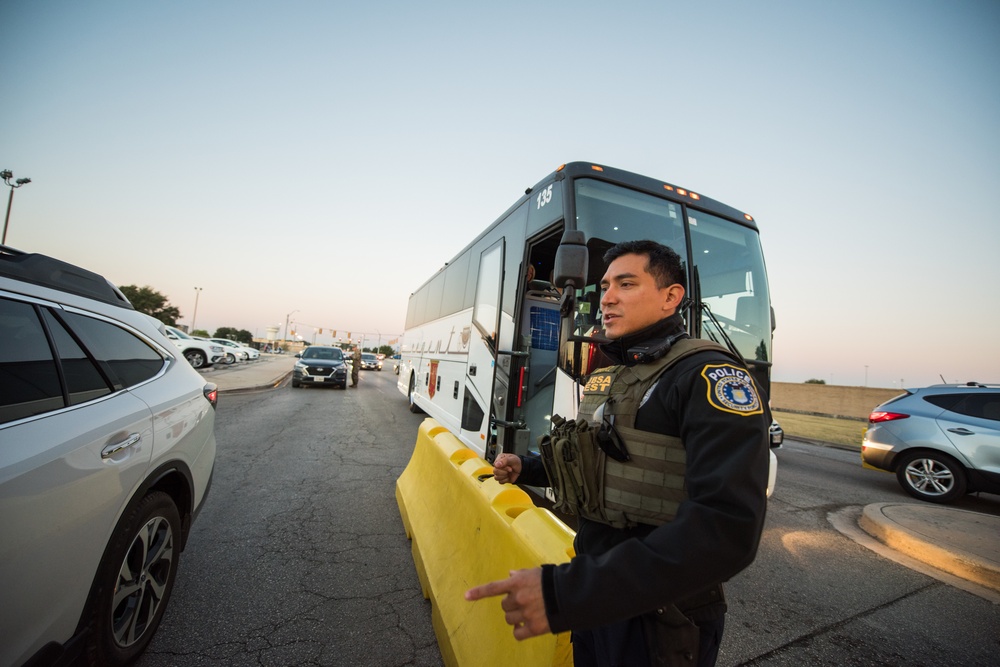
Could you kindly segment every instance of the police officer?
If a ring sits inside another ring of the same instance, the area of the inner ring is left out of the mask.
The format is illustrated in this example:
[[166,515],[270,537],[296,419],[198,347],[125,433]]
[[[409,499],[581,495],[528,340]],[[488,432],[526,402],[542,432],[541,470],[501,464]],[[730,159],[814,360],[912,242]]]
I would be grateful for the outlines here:
[[[501,606],[517,640],[571,630],[575,665],[715,665],[722,636],[726,608],[721,584],[747,567],[754,559],[764,523],[769,454],[767,405],[741,361],[713,343],[688,339],[678,309],[685,295],[685,274],[678,254],[653,241],[629,241],[613,247],[603,257],[608,266],[602,281],[602,324],[608,341],[600,349],[618,365],[595,372],[586,382],[578,421],[553,417],[552,439],[543,440],[543,458],[501,454],[493,464],[496,481],[552,487],[561,506],[579,515],[574,557],[569,563],[512,571],[509,578],[469,589],[466,600],[503,595]],[[579,461],[603,457],[603,465],[569,471],[554,459],[574,458]],[[553,446],[576,454],[543,460]]]
[[357,387],[358,383],[362,360],[360,348],[357,344],[353,348],[351,378],[352,382],[351,387]]

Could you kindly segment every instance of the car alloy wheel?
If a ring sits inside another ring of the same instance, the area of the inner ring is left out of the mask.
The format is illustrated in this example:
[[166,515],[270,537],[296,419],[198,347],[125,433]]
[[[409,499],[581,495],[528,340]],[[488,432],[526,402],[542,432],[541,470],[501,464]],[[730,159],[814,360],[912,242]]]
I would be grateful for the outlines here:
[[134,660],[149,644],[163,616],[175,581],[180,555],[180,518],[176,505],[167,493],[155,491],[145,496],[140,503],[128,511],[118,525],[99,568],[89,608],[94,627],[87,653],[92,665],[124,665]]
[[235,363],[236,359],[235,355],[231,353],[226,353],[225,356],[224,363],[227,365],[231,365]]
[[207,360],[204,354],[198,350],[192,349],[184,352],[184,356],[193,368],[198,369],[202,368],[206,364]]
[[963,468],[955,459],[942,453],[931,451],[922,451],[905,454],[898,465],[896,472],[898,481],[906,492],[918,499],[938,503],[947,503],[966,494],[967,484]]

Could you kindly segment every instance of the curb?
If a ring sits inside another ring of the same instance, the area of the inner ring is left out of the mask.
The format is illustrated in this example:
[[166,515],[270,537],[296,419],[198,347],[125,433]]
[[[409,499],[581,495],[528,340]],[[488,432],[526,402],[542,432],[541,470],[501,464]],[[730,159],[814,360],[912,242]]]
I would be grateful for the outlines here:
[[[996,565],[969,553],[960,554],[932,543],[918,533],[909,530],[888,516],[885,511],[887,507],[898,507],[898,503],[878,503],[865,506],[858,521],[860,527],[870,535],[887,546],[935,568],[991,589],[1000,592],[1000,570]],[[978,517],[978,514],[959,510],[949,510]]]
[[269,383],[244,387],[239,387],[217,390],[221,394],[227,394],[231,395],[235,394],[248,393],[264,390],[276,388],[284,383],[291,375],[292,372],[291,370],[278,377]]

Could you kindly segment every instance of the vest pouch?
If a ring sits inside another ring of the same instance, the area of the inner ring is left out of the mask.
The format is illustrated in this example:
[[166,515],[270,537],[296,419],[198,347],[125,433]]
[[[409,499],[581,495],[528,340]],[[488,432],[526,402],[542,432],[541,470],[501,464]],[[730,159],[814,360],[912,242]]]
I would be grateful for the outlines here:
[[594,439],[593,430],[585,420],[566,421],[554,414],[551,435],[540,438],[538,442],[543,465],[546,470],[555,498],[554,509],[567,513],[603,521],[600,510],[600,482],[602,475],[603,453],[598,448]]

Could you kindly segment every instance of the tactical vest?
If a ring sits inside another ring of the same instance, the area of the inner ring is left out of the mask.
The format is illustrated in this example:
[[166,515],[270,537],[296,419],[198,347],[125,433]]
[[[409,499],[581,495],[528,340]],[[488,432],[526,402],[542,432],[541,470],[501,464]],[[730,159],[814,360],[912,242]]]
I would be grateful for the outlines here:
[[[587,377],[577,419],[570,421],[553,414],[551,435],[539,439],[541,456],[556,498],[554,508],[619,528],[626,528],[641,524],[660,525],[673,519],[681,502],[686,498],[686,453],[681,438],[634,429],[636,415],[644,396],[666,370],[688,356],[706,350],[714,350],[733,356],[726,348],[709,341],[689,338],[677,341],[663,357],[653,362],[631,366],[622,365],[599,369]],[[613,428],[623,441],[629,457],[629,461],[618,461],[602,451],[597,440],[602,424],[607,429]]]

